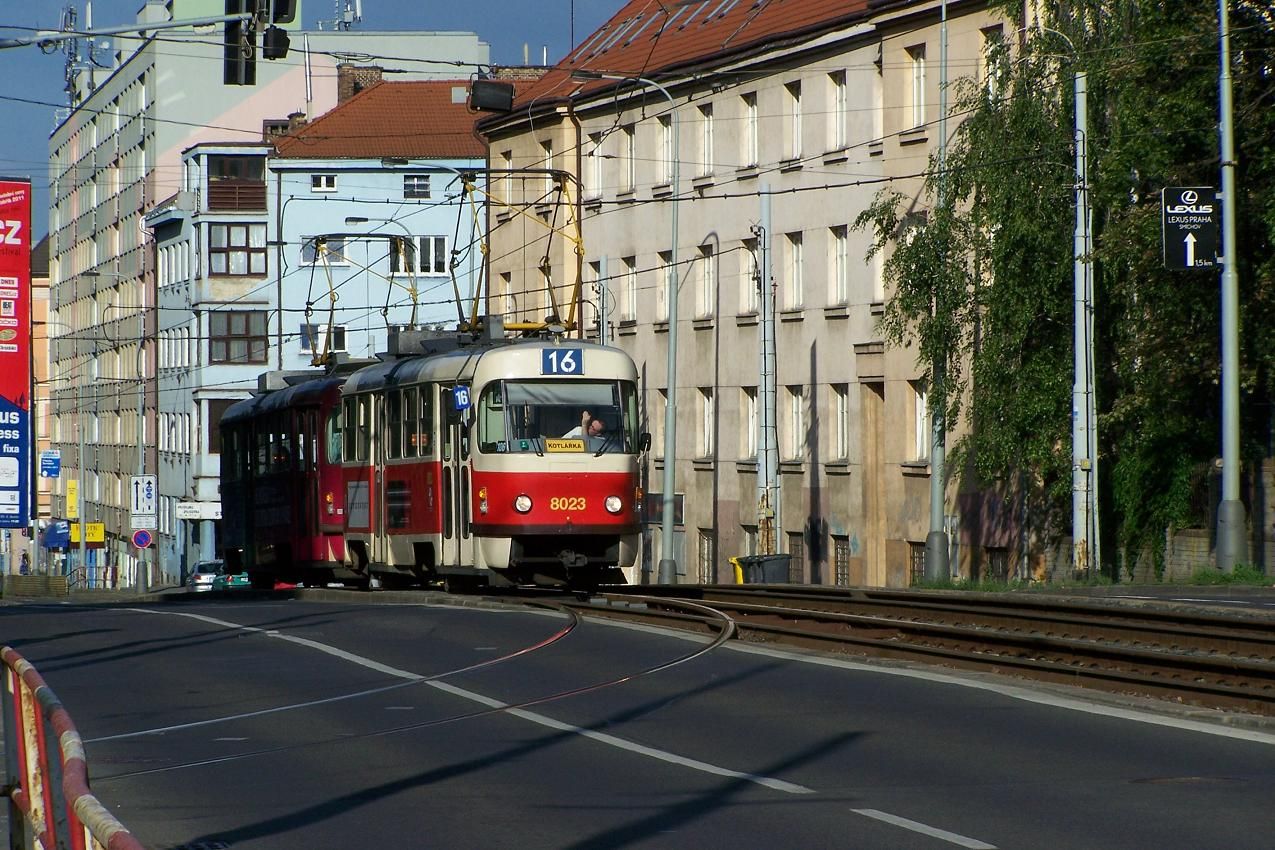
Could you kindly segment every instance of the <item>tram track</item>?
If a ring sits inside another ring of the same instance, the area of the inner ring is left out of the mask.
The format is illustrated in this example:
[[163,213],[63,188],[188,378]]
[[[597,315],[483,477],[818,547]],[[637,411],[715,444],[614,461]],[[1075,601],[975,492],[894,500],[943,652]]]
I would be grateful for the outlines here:
[[739,639],[893,660],[919,662],[1085,687],[1134,696],[1148,696],[1201,707],[1275,716],[1275,630],[1271,618],[1246,618],[1164,606],[1135,606],[1049,597],[1025,598],[1014,595],[921,593],[905,591],[849,591],[827,588],[764,586],[705,586],[614,590],[571,605],[585,615],[612,617],[698,631],[708,630],[708,624],[681,605],[688,600],[708,606],[735,620]]

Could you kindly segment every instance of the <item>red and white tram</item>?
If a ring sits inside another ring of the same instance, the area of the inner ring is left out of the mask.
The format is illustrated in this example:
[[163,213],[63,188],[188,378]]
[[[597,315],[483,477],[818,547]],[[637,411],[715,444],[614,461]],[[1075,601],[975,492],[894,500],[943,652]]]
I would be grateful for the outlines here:
[[[552,336],[537,340],[480,342],[412,356],[397,355],[352,373],[342,388],[342,472],[345,509],[345,577],[388,585],[441,580],[449,589],[491,582],[549,584],[583,588],[624,580],[620,568],[632,566],[638,554],[639,516],[638,456],[650,439],[638,433],[637,373],[633,361],[621,350]],[[407,331],[397,343],[416,342],[418,352],[426,345]]]

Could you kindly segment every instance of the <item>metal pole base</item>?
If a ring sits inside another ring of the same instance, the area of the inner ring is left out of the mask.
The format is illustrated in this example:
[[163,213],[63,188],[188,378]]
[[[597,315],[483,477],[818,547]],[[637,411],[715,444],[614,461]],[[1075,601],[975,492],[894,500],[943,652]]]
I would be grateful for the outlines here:
[[947,580],[950,576],[948,535],[943,531],[931,531],[926,537],[925,562],[925,577],[927,581],[940,581]]
[[1243,563],[1248,560],[1245,549],[1246,531],[1246,513],[1242,502],[1238,500],[1224,500],[1219,504],[1217,524],[1217,567],[1224,573],[1232,573],[1237,563]]
[[676,561],[672,559],[661,558],[658,564],[658,583],[663,584],[676,584]]

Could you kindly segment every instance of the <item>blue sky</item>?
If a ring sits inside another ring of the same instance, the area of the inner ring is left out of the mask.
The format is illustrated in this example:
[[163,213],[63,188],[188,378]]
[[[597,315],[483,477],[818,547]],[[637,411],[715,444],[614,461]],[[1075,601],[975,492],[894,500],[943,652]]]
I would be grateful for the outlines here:
[[[572,18],[577,42],[603,24],[623,4],[621,0],[375,0],[363,0],[363,30],[429,30],[474,32],[491,46],[492,61],[499,64],[521,64],[524,42],[530,45],[532,60],[537,61],[546,45],[551,64],[561,58],[571,46]],[[64,53],[44,54],[35,46],[0,50],[0,77],[7,82],[0,102],[0,176],[29,177],[33,180],[35,231],[41,235],[47,231],[48,136],[53,128],[56,105],[64,105]],[[84,0],[7,0],[0,11],[0,39],[29,35],[30,28],[57,29],[64,5],[77,6],[80,27],[84,26]],[[132,23],[145,0],[97,0],[91,5],[95,29]],[[301,0],[303,21],[307,28],[317,28],[317,20],[334,18],[339,0]]]

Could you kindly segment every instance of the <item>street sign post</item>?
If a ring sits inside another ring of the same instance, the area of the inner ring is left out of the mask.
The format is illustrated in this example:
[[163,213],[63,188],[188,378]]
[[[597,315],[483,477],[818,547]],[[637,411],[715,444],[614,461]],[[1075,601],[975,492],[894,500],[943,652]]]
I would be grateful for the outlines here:
[[130,493],[131,497],[130,516],[132,529],[157,529],[157,513],[158,495],[157,476],[152,474],[132,476]]
[[59,449],[41,450],[39,461],[39,475],[43,478],[56,478],[60,477],[61,454]]
[[152,539],[150,532],[146,530],[138,530],[133,533],[132,538],[133,545],[140,549],[144,549],[150,546]]
[[1213,187],[1165,187],[1162,191],[1162,248],[1165,268],[1172,270],[1209,269],[1217,267],[1218,227],[1219,221],[1216,191]]

